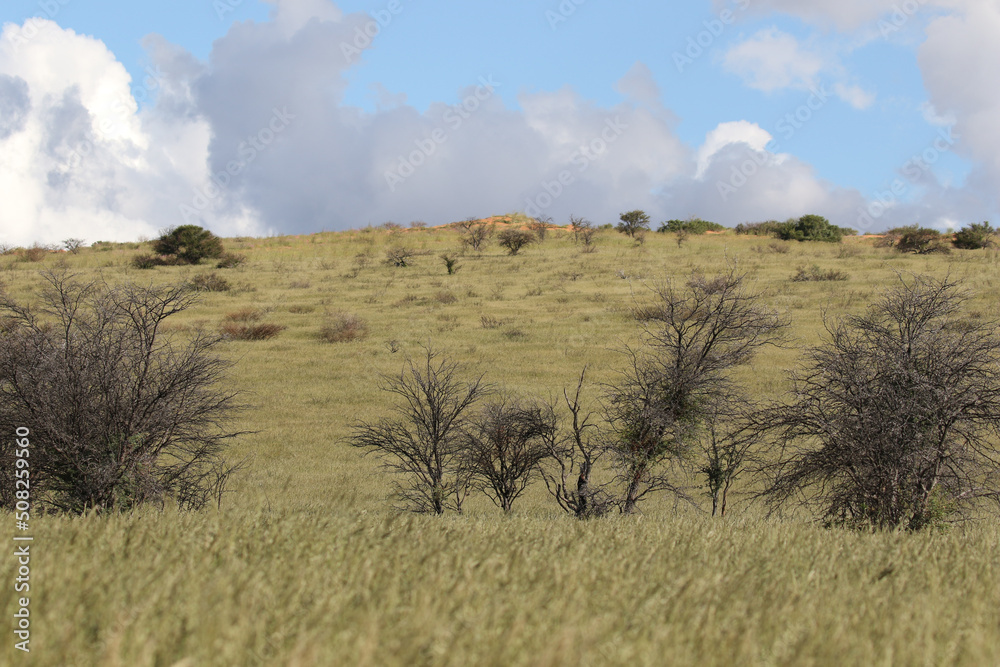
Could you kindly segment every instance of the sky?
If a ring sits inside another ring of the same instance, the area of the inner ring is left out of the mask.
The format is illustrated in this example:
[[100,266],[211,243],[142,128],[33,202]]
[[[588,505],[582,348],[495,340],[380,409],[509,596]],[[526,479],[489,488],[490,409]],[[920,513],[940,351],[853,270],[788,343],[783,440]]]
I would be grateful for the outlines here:
[[986,220],[998,223],[1000,186],[1000,0],[699,0],[617,3],[595,0],[508,0],[502,3],[396,0],[146,0],[6,0],[0,9],[0,242],[10,245],[149,238],[180,224],[199,224],[225,237],[300,234],[420,220],[432,225],[517,211],[565,225],[572,214],[600,223],[616,222],[622,210],[644,209],[655,223],[695,216],[727,225],[816,214],[866,233],[914,223],[944,230]]

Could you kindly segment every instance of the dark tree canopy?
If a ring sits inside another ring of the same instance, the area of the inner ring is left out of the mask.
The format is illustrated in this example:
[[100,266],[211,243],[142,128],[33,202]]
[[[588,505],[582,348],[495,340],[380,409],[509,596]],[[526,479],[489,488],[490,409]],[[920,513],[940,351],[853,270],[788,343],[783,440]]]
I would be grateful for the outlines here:
[[623,233],[631,238],[635,238],[644,231],[648,231],[650,222],[650,216],[641,210],[633,210],[621,214],[619,223],[616,228]]
[[168,230],[153,242],[153,251],[161,255],[172,255],[185,262],[193,264],[197,264],[203,259],[222,257],[224,250],[221,240],[210,231],[195,225],[183,225]]

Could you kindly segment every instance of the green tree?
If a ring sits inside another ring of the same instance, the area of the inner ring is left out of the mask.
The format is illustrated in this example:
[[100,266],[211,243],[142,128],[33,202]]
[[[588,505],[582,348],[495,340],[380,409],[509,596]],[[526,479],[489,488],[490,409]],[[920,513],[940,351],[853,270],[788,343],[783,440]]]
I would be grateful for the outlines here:
[[962,249],[982,249],[995,246],[997,242],[996,236],[997,232],[989,222],[985,221],[980,224],[972,224],[963,228],[955,234],[954,243],[955,247]]
[[840,243],[846,230],[832,224],[822,216],[810,214],[803,216],[796,220],[790,220],[783,224],[777,233],[778,237],[784,240],[809,241],[816,241]]
[[649,230],[650,218],[643,210],[633,210],[620,214],[620,223],[616,226],[617,230],[625,234],[631,238],[634,238],[644,230]]
[[210,231],[196,225],[183,225],[165,231],[153,243],[153,251],[161,255],[172,255],[186,263],[197,264],[204,258],[218,258],[223,254],[224,250],[221,240]]

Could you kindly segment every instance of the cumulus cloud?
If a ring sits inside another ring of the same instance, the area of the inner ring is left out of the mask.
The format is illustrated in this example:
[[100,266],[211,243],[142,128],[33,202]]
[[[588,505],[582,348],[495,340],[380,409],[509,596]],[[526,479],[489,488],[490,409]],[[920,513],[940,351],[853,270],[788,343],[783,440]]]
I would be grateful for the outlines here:
[[759,32],[728,50],[724,57],[724,66],[727,70],[740,76],[748,87],[767,92],[790,87],[802,89],[816,86],[816,77],[824,67],[824,60],[818,55],[803,48],[795,37],[773,26]]

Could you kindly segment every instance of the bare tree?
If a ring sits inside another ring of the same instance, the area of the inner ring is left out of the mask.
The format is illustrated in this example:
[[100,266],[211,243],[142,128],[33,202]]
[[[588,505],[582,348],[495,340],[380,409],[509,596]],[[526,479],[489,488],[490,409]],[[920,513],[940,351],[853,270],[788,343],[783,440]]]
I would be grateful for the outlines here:
[[[184,345],[164,333],[165,320],[188,309],[198,297],[182,286],[143,287],[132,284],[113,286],[97,281],[82,284],[68,273],[43,273],[45,284],[37,306],[22,305],[7,294],[0,295],[0,310],[5,311],[4,333],[0,338],[0,432],[11,433],[18,427],[30,428],[32,441],[32,488],[34,501],[46,509],[76,513],[128,509],[147,502],[175,501],[180,507],[197,509],[222,496],[227,479],[239,466],[227,465],[223,456],[228,441],[241,433],[226,427],[237,406],[235,394],[224,387],[229,363],[213,354],[222,338],[198,331]],[[0,458],[9,459],[11,453],[6,438],[0,441]]]
[[468,489],[468,480],[461,468],[462,439],[468,411],[488,390],[482,379],[482,375],[467,382],[460,380],[460,366],[428,348],[424,363],[419,367],[410,359],[398,376],[384,377],[380,388],[399,397],[401,401],[395,409],[398,418],[357,424],[349,441],[351,445],[383,456],[389,469],[399,474],[404,479],[397,483],[397,493],[406,508],[417,512],[441,514],[449,509],[460,511]]
[[779,450],[768,495],[775,504],[796,499],[817,508],[828,523],[875,529],[903,527],[916,530],[951,517],[959,518],[982,498],[1000,499],[1000,456],[995,444],[1000,431],[1000,339],[997,322],[962,316],[968,297],[957,281],[915,275],[889,291],[863,315],[828,324],[826,342],[808,352],[806,369],[795,378],[794,401],[773,408],[765,419],[779,435]]
[[517,255],[521,249],[537,240],[534,234],[526,230],[508,228],[501,231],[497,236],[499,245],[507,249],[509,255]]
[[541,216],[536,219],[529,220],[528,226],[529,230],[534,234],[538,242],[544,242],[549,228],[553,223],[553,219],[549,216]]
[[652,493],[665,490],[684,495],[672,480],[674,469],[689,456],[710,403],[730,404],[736,395],[730,374],[733,369],[750,361],[761,347],[778,342],[786,323],[772,310],[760,304],[761,296],[750,288],[747,277],[733,268],[711,279],[696,273],[681,287],[671,279],[653,288],[654,302],[636,308],[636,315],[643,323],[643,349],[624,351],[629,361],[619,380],[606,388],[605,413],[614,435],[611,445],[613,462],[624,489],[621,509],[627,514],[635,511],[638,503]]
[[469,421],[464,440],[463,465],[474,485],[485,493],[503,512],[510,512],[514,501],[522,494],[536,473],[539,463],[549,455],[548,443],[556,433],[556,419],[552,410],[546,407],[518,402],[508,397],[501,397],[484,406],[480,414]]
[[409,266],[412,259],[417,253],[414,249],[403,246],[395,246],[386,250],[386,263],[392,266],[403,268]]
[[574,236],[574,243],[583,243],[585,252],[592,252],[594,249],[594,237],[597,230],[589,220],[581,217],[571,216],[570,221],[571,229]]
[[539,469],[548,490],[562,509],[581,519],[605,515],[615,505],[603,485],[597,485],[592,482],[594,468],[604,452],[599,435],[595,433],[596,425],[591,422],[592,413],[584,414],[580,399],[587,368],[583,369],[572,400],[566,390],[562,393],[572,418],[571,431],[568,437],[560,437],[555,432],[547,442],[549,453]]
[[460,225],[464,232],[462,238],[463,245],[477,252],[481,251],[493,236],[494,226],[483,222],[473,222],[467,221]]

